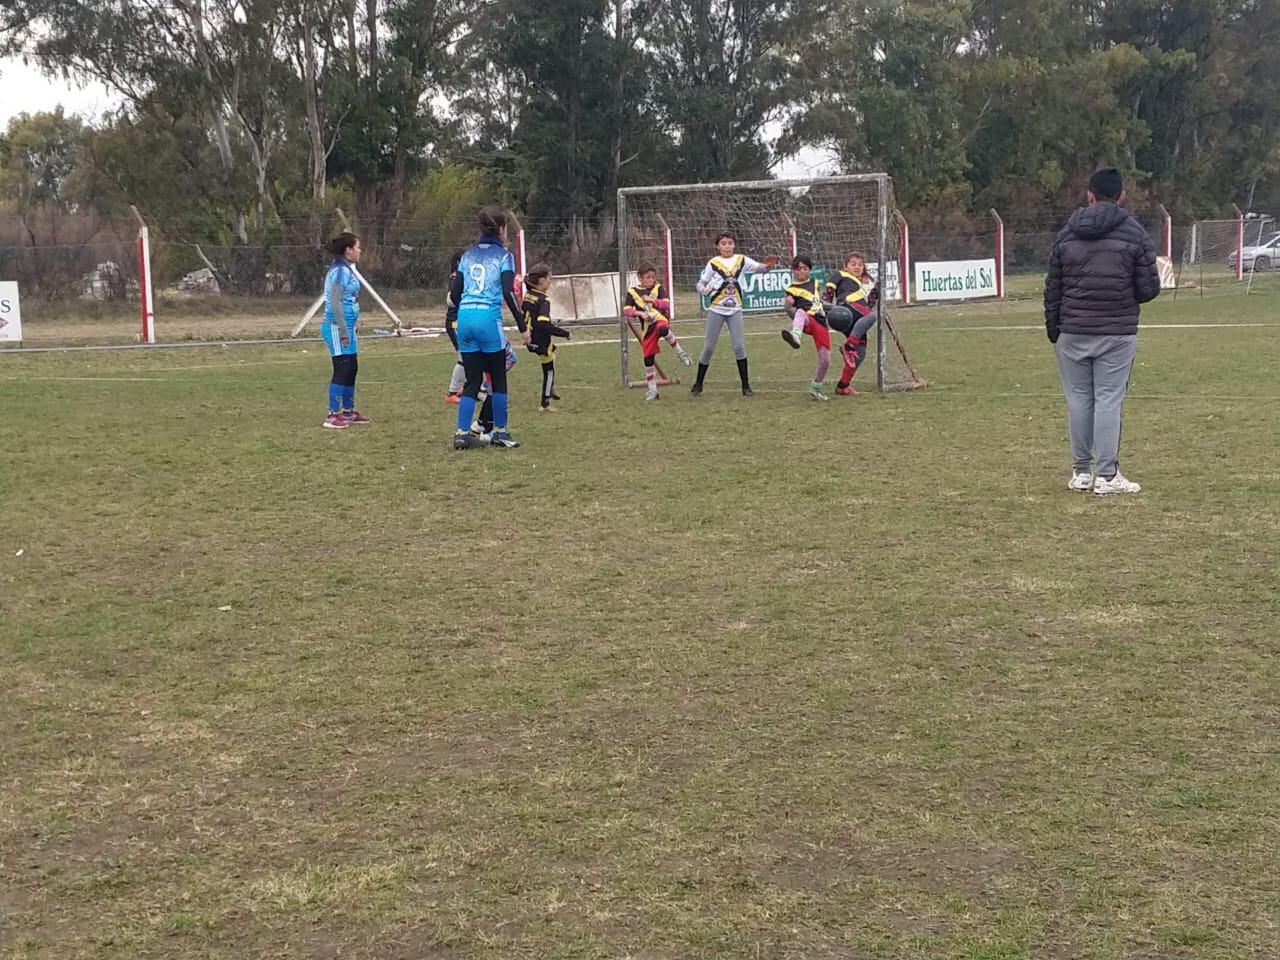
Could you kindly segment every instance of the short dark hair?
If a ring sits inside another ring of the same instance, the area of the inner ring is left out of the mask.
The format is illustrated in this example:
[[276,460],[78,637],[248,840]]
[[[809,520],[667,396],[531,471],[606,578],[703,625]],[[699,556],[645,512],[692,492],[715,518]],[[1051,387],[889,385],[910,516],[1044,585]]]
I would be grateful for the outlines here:
[[524,278],[526,286],[531,286],[550,276],[552,272],[550,266],[545,263],[539,262],[530,267],[525,273]]
[[494,206],[486,206],[480,210],[478,220],[481,231],[487,234],[496,235],[500,230],[508,225],[508,215],[502,208]]
[[657,273],[657,268],[652,263],[644,262],[637,269],[637,277],[640,277],[648,273]]
[[736,237],[732,232],[725,231],[718,234],[715,241],[718,246],[720,241],[727,238],[732,240],[736,243]]
[[813,262],[811,258],[806,255],[798,255],[793,258],[790,265],[792,270],[801,265],[803,265],[811,270],[813,266]]
[[1089,190],[1097,200],[1117,201],[1124,191],[1122,174],[1114,167],[1102,167],[1093,173],[1088,184]]
[[359,242],[357,237],[354,233],[348,232],[343,232],[329,241],[326,248],[329,253],[336,258],[343,258],[348,250]]

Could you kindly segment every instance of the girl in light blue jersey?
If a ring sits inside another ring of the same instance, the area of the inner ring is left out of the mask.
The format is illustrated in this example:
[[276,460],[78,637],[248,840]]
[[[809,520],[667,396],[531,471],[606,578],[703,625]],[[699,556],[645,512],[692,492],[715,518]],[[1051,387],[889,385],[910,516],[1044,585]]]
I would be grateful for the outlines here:
[[321,333],[332,359],[333,371],[329,389],[328,414],[322,426],[332,429],[344,429],[351,424],[367,424],[372,422],[355,410],[354,402],[357,356],[356,326],[358,319],[360,282],[354,269],[362,250],[360,239],[350,232],[339,235],[329,242],[328,252],[335,258],[324,280],[325,302]]
[[[464,251],[451,284],[451,301],[458,305],[457,339],[467,379],[458,406],[457,427],[452,445],[458,450],[484,446],[511,448],[520,446],[508,431],[507,341],[502,325],[502,305],[506,304],[516,322],[525,344],[529,343],[530,335],[519,305],[514,296],[515,263],[513,255],[506,249],[507,217],[503,211],[487,206],[479,215],[480,236],[476,244]],[[476,400],[486,375],[490,378],[493,409],[493,429],[491,434],[473,434],[470,429],[475,414]]]

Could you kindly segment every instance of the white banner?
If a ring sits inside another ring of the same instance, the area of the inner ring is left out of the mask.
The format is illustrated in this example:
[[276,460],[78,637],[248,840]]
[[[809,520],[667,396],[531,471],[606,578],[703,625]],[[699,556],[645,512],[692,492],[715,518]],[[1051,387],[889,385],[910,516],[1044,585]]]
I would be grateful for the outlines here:
[[996,265],[994,258],[981,260],[918,262],[914,264],[916,300],[921,301],[955,300],[997,296]]
[[[888,261],[886,265],[886,281],[881,287],[880,294],[884,302],[894,303],[900,300],[901,293],[899,281],[899,264],[895,261]],[[878,282],[878,263],[868,263],[867,268],[869,275]]]
[[0,342],[22,342],[22,335],[18,283],[10,281],[0,281]]

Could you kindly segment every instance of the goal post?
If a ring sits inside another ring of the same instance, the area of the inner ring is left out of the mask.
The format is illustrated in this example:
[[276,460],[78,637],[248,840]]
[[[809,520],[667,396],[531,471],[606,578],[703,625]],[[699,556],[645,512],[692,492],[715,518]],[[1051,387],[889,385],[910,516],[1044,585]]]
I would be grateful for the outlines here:
[[[743,291],[743,310],[750,316],[784,316],[785,289],[790,281],[789,259],[798,253],[812,258],[818,278],[838,272],[850,252],[861,252],[880,288],[880,312],[874,352],[877,388],[884,391],[915,389],[926,383],[913,371],[902,335],[902,325],[890,312],[902,296],[900,242],[902,234],[895,217],[892,179],[885,173],[814,178],[622,188],[617,194],[618,262],[619,286],[622,292],[637,282],[636,271],[643,262],[656,266],[668,289],[674,315],[689,319],[704,316],[705,304],[694,288],[704,266],[715,253],[716,236],[724,231],[735,235],[738,251],[758,259],[774,254],[787,260],[766,273],[746,275]],[[643,386],[642,371],[632,364],[633,334],[623,316],[618,323],[622,386]]]

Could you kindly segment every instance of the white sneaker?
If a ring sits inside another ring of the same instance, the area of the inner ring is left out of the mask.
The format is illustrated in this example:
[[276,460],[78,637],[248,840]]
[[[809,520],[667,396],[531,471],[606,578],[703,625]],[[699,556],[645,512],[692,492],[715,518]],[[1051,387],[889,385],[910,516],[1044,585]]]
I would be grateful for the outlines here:
[[653,385],[651,385],[647,388],[644,400],[649,401],[653,401],[659,399],[659,395],[657,387]]
[[1068,491],[1081,492],[1089,492],[1095,483],[1092,474],[1087,472],[1074,472],[1067,485]]
[[1141,486],[1137,483],[1127,479],[1118,471],[1113,478],[1109,480],[1102,477],[1097,478],[1093,487],[1093,494],[1100,496],[1129,493],[1137,493],[1141,491]]
[[684,366],[691,366],[692,360],[688,352],[678,345],[676,349],[678,359]]

